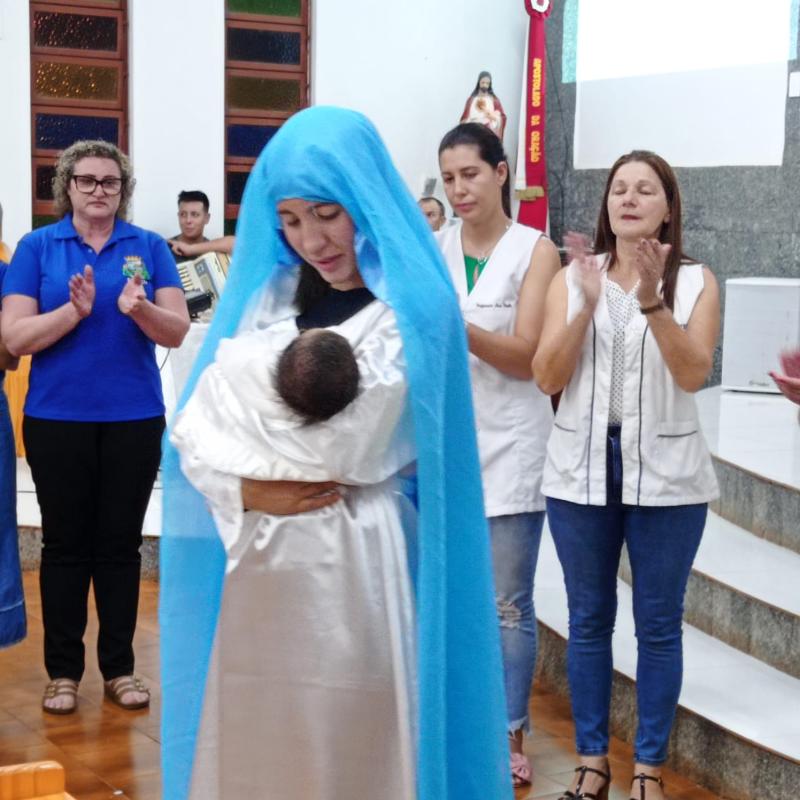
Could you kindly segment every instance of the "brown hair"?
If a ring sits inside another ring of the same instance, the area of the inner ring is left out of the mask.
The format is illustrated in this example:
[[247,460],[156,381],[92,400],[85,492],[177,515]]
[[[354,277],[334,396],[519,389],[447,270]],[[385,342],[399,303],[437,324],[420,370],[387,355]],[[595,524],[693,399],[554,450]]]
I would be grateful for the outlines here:
[[53,194],[57,216],[62,217],[72,211],[72,207],[68,192],[69,184],[73,176],[76,163],[84,158],[93,157],[110,159],[116,162],[119,167],[122,184],[119,207],[116,216],[126,220],[129,204],[135,185],[131,163],[127,156],[113,144],[102,140],[78,140],[61,153],[56,163],[56,172],[53,182]]
[[664,190],[668,206],[669,220],[662,225],[658,238],[661,243],[670,244],[671,249],[668,255],[663,277],[662,294],[665,305],[672,310],[674,306],[674,297],[679,268],[683,261],[692,261],[683,254],[682,242],[681,200],[677,179],[673,170],[663,158],[650,151],[635,150],[618,158],[610,170],[604,192],[597,225],[594,247],[595,253],[608,253],[610,257],[609,265],[613,265],[617,259],[616,244],[616,237],[612,230],[608,210],[608,198],[613,180],[620,166],[633,162],[641,162],[650,166],[657,175]]
[[503,210],[507,217],[512,218],[510,194],[511,175],[507,157],[501,141],[496,134],[487,127],[479,123],[467,122],[458,125],[446,133],[439,144],[438,153],[440,159],[444,150],[454,148],[461,145],[473,146],[477,148],[480,159],[496,170],[501,163],[505,163],[507,168],[507,177],[500,190],[500,197]]

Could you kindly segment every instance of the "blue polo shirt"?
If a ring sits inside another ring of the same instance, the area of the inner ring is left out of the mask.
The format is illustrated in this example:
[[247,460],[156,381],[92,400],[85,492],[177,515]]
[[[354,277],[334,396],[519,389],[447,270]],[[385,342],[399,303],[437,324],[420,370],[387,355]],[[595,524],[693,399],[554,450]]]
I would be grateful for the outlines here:
[[40,314],[51,311],[69,302],[69,278],[89,264],[93,267],[97,296],[91,314],[61,339],[33,356],[25,412],[29,416],[53,420],[101,422],[137,420],[163,415],[164,409],[160,377],[155,358],[155,345],[132,320],[118,311],[117,300],[130,274],[138,271],[146,280],[144,285],[148,300],[153,301],[156,290],[166,287],[182,287],[175,263],[164,238],[117,218],[111,237],[98,254],[86,243],[75,229],[69,214],[57,223],[37,229],[24,237],[16,248],[2,288],[2,297],[18,294],[37,299]]

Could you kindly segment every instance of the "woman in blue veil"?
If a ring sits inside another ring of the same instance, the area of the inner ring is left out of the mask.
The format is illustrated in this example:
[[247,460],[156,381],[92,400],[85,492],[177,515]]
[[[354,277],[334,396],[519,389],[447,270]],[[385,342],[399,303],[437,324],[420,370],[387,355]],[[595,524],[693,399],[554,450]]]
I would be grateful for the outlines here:
[[[255,319],[280,318],[291,306],[298,279],[300,259],[283,234],[277,206],[290,198],[341,206],[352,221],[358,270],[369,290],[395,313],[407,367],[408,396],[417,454],[418,511],[416,551],[408,559],[416,563],[415,590],[417,667],[416,774],[418,800],[500,800],[510,796],[501,661],[469,384],[463,323],[446,270],[426,223],[371,123],[359,113],[319,106],[299,113],[286,122],[257,160],[246,187],[238,223],[236,250],[226,288],[180,403],[183,407],[204,368],[213,361],[220,340],[240,332]],[[162,743],[165,799],[185,799],[203,751],[198,745],[205,693],[225,580],[226,555],[203,498],[182,476],[176,451],[167,443],[164,460],[164,520],[161,553]],[[269,611],[255,607],[252,625]],[[341,736],[347,736],[347,720],[341,720]]]

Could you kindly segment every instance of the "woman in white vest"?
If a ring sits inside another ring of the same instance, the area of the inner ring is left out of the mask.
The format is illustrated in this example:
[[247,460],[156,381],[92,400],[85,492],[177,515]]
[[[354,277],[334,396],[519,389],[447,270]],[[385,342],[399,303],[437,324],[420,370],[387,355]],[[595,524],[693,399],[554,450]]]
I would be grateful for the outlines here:
[[650,152],[634,151],[615,162],[607,179],[592,256],[583,237],[573,234],[566,237],[573,261],[549,288],[543,333],[533,366],[536,383],[549,395],[563,390],[548,448],[543,488],[550,527],[564,572],[569,604],[568,673],[580,764],[568,798],[605,798],[609,789],[608,726],[612,676],[612,636],[616,612],[616,579],[622,543],[626,543],[633,576],[633,605],[638,645],[637,686],[638,722],[632,797],[660,800],[664,797],[660,775],[680,690],[682,675],[681,623],[686,582],[704,527],[708,502],[718,496],[716,477],[699,425],[693,393],[700,389],[709,373],[719,329],[718,285],[708,268],[683,257],[680,195],[674,172],[662,158]]
[[531,765],[522,752],[522,731],[528,727],[528,705],[536,657],[536,624],[533,606],[533,581],[544,515],[541,481],[547,440],[553,422],[550,400],[532,382],[531,363],[542,327],[547,287],[560,266],[557,248],[540,231],[512,222],[510,217],[508,164],[500,139],[485,126],[465,122],[446,134],[439,147],[440,165],[447,198],[460,220],[436,234],[457,291],[466,328],[485,506],[490,528],[497,608],[503,650],[513,785],[527,785],[531,780]]

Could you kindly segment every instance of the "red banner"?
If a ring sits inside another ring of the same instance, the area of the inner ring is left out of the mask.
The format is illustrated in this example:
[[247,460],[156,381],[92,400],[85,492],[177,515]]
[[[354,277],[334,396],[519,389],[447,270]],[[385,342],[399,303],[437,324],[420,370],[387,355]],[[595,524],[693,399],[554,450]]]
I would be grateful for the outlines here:
[[525,0],[525,7],[530,17],[529,26],[528,60],[526,74],[527,100],[525,108],[525,189],[519,192],[520,202],[518,222],[546,231],[548,214],[547,177],[545,150],[546,107],[545,103],[546,81],[545,66],[546,62],[545,21],[551,10],[551,0]]

